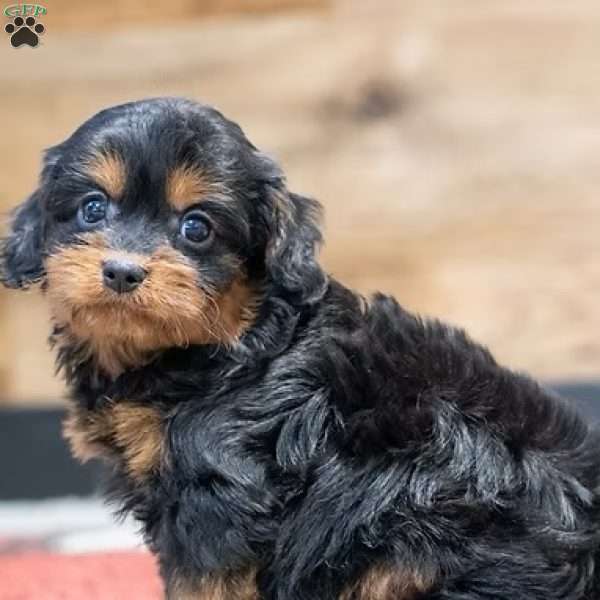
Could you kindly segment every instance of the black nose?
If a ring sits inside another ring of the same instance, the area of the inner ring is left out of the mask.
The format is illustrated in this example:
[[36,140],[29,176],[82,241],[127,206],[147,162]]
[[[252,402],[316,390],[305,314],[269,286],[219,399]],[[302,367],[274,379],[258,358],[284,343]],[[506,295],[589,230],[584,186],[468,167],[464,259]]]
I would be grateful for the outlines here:
[[146,276],[146,272],[142,267],[135,263],[127,260],[114,259],[103,262],[103,282],[106,287],[118,293],[125,293],[133,291],[142,283]]

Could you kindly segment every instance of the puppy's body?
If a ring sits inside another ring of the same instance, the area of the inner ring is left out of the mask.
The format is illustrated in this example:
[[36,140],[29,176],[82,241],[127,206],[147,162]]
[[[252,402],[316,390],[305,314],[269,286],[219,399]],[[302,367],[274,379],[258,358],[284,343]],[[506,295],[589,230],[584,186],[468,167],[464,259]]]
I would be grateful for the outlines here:
[[[122,508],[139,518],[149,545],[159,558],[169,598],[177,600],[342,600],[593,599],[600,594],[599,438],[570,408],[526,378],[499,367],[487,351],[453,328],[412,317],[392,299],[380,295],[367,302],[323,274],[313,256],[318,239],[313,202],[287,192],[278,169],[247,142],[238,129],[213,111],[180,100],[154,100],[114,109],[98,117],[50,154],[40,189],[16,216],[13,235],[5,245],[6,282],[16,286],[41,278],[53,310],[58,357],[73,391],[72,412],[65,429],[75,453],[83,459],[100,456],[115,466],[110,491]],[[88,230],[85,218],[99,209],[87,201],[79,228],[53,216],[54,205],[68,195],[85,196],[80,154],[87,151],[87,174],[117,208]],[[124,253],[144,267],[144,279],[131,294],[107,292],[107,259]],[[212,224],[213,236],[191,245],[181,237],[198,228],[192,217],[199,211]],[[132,236],[135,223],[145,223],[144,235]],[[130,140],[139,141],[139,153],[132,157]],[[144,146],[153,140],[162,151]]]

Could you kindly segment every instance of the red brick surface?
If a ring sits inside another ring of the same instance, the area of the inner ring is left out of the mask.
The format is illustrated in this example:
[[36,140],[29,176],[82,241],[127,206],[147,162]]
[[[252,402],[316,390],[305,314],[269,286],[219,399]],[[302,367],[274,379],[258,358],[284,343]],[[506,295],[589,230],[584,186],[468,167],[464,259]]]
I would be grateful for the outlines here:
[[0,600],[159,600],[162,596],[160,583],[155,562],[149,554],[140,552],[73,555],[57,555],[41,553],[27,553],[9,556],[0,556]]

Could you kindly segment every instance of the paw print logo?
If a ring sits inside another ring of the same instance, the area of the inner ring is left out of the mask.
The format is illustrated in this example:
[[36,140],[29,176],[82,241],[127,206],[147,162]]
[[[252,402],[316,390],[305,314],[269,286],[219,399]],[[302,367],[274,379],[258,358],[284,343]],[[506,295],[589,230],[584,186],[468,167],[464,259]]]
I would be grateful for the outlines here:
[[13,19],[12,23],[5,24],[5,32],[11,36],[10,39],[11,45],[15,48],[23,45],[27,45],[35,49],[39,42],[39,35],[43,34],[45,30],[44,24],[36,23],[36,19],[31,16],[27,17],[24,21],[23,17],[18,16]]

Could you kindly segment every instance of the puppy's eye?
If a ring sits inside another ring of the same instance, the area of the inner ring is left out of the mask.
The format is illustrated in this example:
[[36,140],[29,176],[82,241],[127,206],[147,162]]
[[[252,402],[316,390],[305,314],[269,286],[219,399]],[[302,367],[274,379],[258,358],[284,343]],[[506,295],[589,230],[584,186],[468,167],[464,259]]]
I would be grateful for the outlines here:
[[108,203],[106,196],[100,192],[91,192],[83,198],[79,211],[78,216],[80,223],[84,226],[88,226],[99,222],[106,218]]
[[211,234],[211,225],[205,217],[196,213],[192,213],[187,215],[186,215],[182,221],[180,231],[182,236],[187,240],[193,243],[199,244],[208,240]]

